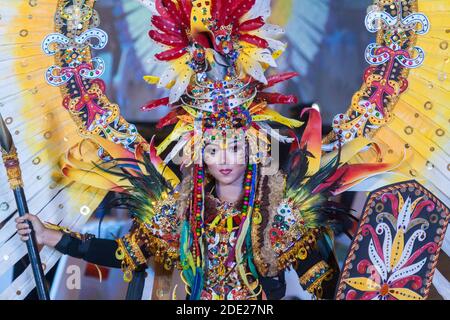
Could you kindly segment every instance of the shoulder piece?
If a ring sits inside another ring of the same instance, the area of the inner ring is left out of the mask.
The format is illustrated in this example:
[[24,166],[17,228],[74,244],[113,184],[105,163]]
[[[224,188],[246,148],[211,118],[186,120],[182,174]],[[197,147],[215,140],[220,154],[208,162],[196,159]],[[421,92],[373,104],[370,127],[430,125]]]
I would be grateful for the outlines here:
[[179,255],[178,251],[179,245],[179,237],[170,226],[166,224],[158,225],[156,221],[151,225],[146,224],[139,221],[135,220],[134,226],[128,234],[117,240],[118,246],[116,253],[116,258],[122,261],[122,270],[124,273],[124,280],[128,282],[132,280],[132,271],[146,265],[149,258],[154,256],[155,262],[162,264],[166,270],[170,270],[175,267],[178,268]]
[[255,211],[252,228],[252,237],[254,260],[259,272],[265,276],[275,276],[293,262],[300,257],[306,258],[308,250],[312,249],[320,232],[319,228],[310,228],[304,225],[304,220],[292,210],[287,207],[287,201],[283,198],[286,181],[286,176],[280,172],[275,175],[262,177],[259,188],[259,206]]
[[338,180],[325,186],[323,182],[328,180],[336,171],[339,165],[339,156],[314,173],[309,175],[310,167],[309,161],[310,155],[305,149],[292,154],[288,168],[289,175],[285,175],[280,172],[272,176],[265,176],[260,180],[258,206],[253,219],[252,235],[254,245],[253,249],[255,262],[262,274],[269,276],[274,276],[299,259],[304,260],[308,256],[308,252],[314,249],[317,239],[326,230],[340,232],[349,228],[352,224],[349,215],[336,204],[328,200],[333,190],[338,187]]

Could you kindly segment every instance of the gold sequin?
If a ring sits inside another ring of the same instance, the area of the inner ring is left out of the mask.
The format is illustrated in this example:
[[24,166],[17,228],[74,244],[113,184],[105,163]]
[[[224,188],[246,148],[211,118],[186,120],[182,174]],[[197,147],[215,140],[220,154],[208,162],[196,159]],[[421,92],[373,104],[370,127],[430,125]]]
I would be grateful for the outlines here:
[[446,41],[442,41],[440,44],[440,48],[443,50],[447,50],[448,48],[448,42]]
[[407,135],[411,135],[412,134],[414,130],[411,126],[407,126],[404,130]]
[[433,103],[429,101],[425,103],[424,106],[425,110],[432,110],[433,106]]
[[376,212],[382,212],[384,209],[384,204],[382,203],[378,203],[375,207]]

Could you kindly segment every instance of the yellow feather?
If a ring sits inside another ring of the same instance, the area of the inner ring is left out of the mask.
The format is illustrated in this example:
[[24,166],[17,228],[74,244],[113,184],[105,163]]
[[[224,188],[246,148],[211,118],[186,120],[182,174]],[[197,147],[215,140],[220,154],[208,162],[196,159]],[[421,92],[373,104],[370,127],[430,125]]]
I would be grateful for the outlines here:
[[303,122],[302,122],[298,120],[288,118],[283,116],[277,112],[271,109],[267,108],[261,114],[255,117],[259,118],[258,117],[262,119],[265,117],[267,118],[264,120],[268,120],[282,124],[290,128],[297,128],[303,125]]
[[161,144],[156,147],[157,153],[157,155],[159,155],[166,150],[169,145],[173,142],[178,140],[183,134],[194,129],[192,125],[190,124],[187,125],[180,121],[176,124],[176,125],[172,132],[165,138]]

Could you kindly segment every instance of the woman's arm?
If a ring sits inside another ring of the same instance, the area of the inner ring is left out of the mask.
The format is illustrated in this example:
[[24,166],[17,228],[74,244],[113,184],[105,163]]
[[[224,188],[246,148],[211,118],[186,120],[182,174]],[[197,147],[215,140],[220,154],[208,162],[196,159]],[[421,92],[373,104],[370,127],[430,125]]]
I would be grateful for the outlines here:
[[108,267],[121,268],[124,273],[124,280],[131,281],[132,272],[145,269],[148,259],[153,256],[156,262],[163,264],[166,269],[170,269],[178,265],[179,255],[178,251],[179,239],[176,214],[174,210],[163,210],[151,219],[147,225],[135,219],[129,232],[121,238],[115,240],[103,239],[97,239],[93,235],[76,233],[61,227],[49,224],[43,224],[37,216],[30,214],[16,220],[18,233],[23,241],[27,240],[31,231],[28,221],[32,223],[38,244],[52,247],[64,254],[79,258],[91,263]]
[[121,261],[116,258],[115,252],[117,251],[118,245],[115,240],[107,239],[99,239],[92,237],[88,237],[91,235],[82,235],[81,238],[68,233],[64,233],[61,239],[54,248],[60,252],[76,258],[82,259],[88,262],[106,267],[117,268],[121,268]]
[[313,250],[305,251],[303,255],[300,254],[295,269],[299,278],[300,285],[317,299],[334,299],[335,292],[340,273],[338,264],[333,251],[329,246],[325,238],[323,233],[317,242]]
[[30,228],[29,223],[31,223],[34,231],[38,245],[44,245],[52,247],[56,246],[63,236],[63,232],[56,230],[47,229],[37,216],[30,214],[26,214],[25,216],[19,217],[15,219],[17,232],[20,236],[22,241],[27,241],[31,232]]
[[31,214],[27,214],[23,217],[15,218],[17,231],[23,241],[27,241],[31,231],[28,222],[32,224],[38,245],[43,245],[52,247],[62,253],[73,257],[82,259],[88,262],[108,267],[121,268],[121,260],[116,258],[116,252],[118,248],[118,244],[115,240],[103,239],[97,239],[92,235],[75,233],[61,227],[49,225],[46,226],[37,216]]

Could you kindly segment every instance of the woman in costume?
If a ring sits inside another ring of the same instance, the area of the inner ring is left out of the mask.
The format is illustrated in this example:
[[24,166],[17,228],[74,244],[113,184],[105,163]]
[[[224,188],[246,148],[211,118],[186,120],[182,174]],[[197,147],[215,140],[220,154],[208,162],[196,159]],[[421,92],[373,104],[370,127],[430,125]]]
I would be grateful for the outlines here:
[[[270,108],[270,104],[296,104],[296,97],[263,91],[296,75],[291,73],[265,77],[265,69],[276,66],[275,59],[284,51],[284,45],[272,38],[282,30],[266,22],[270,12],[269,1],[143,1],[153,12],[150,37],[165,49],[154,57],[168,66],[160,77],[146,76],[147,82],[171,89],[169,97],[150,102],[144,109],[168,105],[172,111],[160,121],[159,126],[175,125],[173,132],[157,147],[147,143],[120,116],[117,106],[107,101],[103,82],[98,79],[104,69],[103,60],[90,56],[90,47],[97,49],[104,47],[106,34],[98,28],[98,16],[92,9],[93,1],[59,1],[55,20],[58,32],[45,37],[43,48],[48,55],[56,55],[57,65],[48,70],[46,76],[50,85],[64,87],[63,104],[75,121],[84,140],[73,146],[59,164],[64,179],[94,188],[122,192],[134,215],[134,226],[126,236],[116,241],[98,239],[62,228],[65,219],[55,213],[41,214],[54,224],[42,225],[38,218],[30,215],[40,242],[61,252],[99,264],[122,268],[126,280],[131,281],[133,272],[141,270],[151,256],[168,269],[179,268],[189,299],[253,299],[282,297],[279,292],[272,293],[273,279],[280,279],[287,268],[294,267],[303,287],[318,298],[332,298],[339,273],[332,249],[333,232],[346,229],[345,215],[329,198],[357,185],[364,179],[398,168],[403,157],[394,157],[397,150],[387,157],[396,161],[384,161],[385,137],[381,136],[378,143],[370,139],[379,127],[387,123],[393,100],[380,97],[381,92],[398,96],[405,88],[406,82],[399,83],[397,91],[376,88],[381,82],[369,88],[363,88],[358,101],[347,114],[336,117],[334,134],[326,139],[327,144],[322,147],[320,112],[314,108],[303,111],[309,116],[302,138],[284,136],[270,127],[268,122],[276,122],[291,128],[302,126],[299,121],[285,118]],[[291,142],[293,153],[286,170],[269,172],[274,161],[273,142]],[[165,164],[177,158],[186,174],[181,182]],[[400,43],[406,50],[414,48],[405,38],[393,40],[386,36],[382,41],[393,41],[392,50]],[[385,54],[372,47],[367,58],[375,57],[378,64],[387,62]],[[405,66],[419,66],[423,61],[420,56],[414,59],[404,55],[401,60]],[[378,2],[369,24],[379,18],[386,4]],[[17,227],[22,238],[26,239],[28,232],[23,220],[17,219]],[[375,82],[380,76],[374,66],[367,74]],[[163,162],[159,157],[176,141]],[[414,9],[398,4],[406,12]],[[418,30],[410,28],[406,38]],[[71,228],[80,224],[72,220]],[[83,212],[91,208],[83,206]]]
[[[144,178],[128,177],[134,186],[129,189],[132,210],[135,216],[134,225],[130,233],[117,241],[96,239],[89,235],[82,235],[50,225],[44,226],[34,214],[17,220],[18,232],[25,241],[30,230],[24,219],[32,220],[39,244],[57,248],[60,252],[97,264],[112,267],[123,267],[125,281],[130,281],[133,271],[145,269],[148,259],[152,257],[168,269],[176,267],[182,270],[182,277],[186,284],[186,290],[190,299],[215,299],[228,300],[265,298],[280,299],[285,295],[284,270],[293,265],[298,273],[302,286],[318,298],[332,298],[340,271],[331,248],[332,225],[338,224],[334,210],[341,210],[323,204],[327,194],[323,192],[315,195],[311,192],[321,178],[326,178],[329,173],[322,172],[302,190],[292,186],[285,186],[303,178],[300,172],[291,172],[291,179],[286,180],[284,174],[262,176],[257,167],[248,163],[245,142],[240,140],[209,142],[204,148],[205,166],[195,169],[195,176],[189,173],[177,191],[166,193],[171,188],[165,185],[163,179],[156,181],[157,171]],[[300,200],[303,219],[299,219],[299,211],[293,211],[295,202],[285,197],[285,190],[298,190],[290,199],[299,196]],[[305,156],[298,164],[297,171],[308,165]],[[193,187],[200,192],[192,192]],[[305,203],[311,201],[308,208]]]
[[[275,66],[273,55],[278,48],[271,47],[266,39],[253,35],[241,35],[238,43],[235,36],[244,31],[258,30],[265,25],[264,18],[244,19],[239,31],[232,28],[249,10],[232,9],[239,13],[232,22],[223,9],[200,2],[205,7],[198,7],[195,2],[184,19],[190,22],[190,28],[182,31],[185,48],[179,53],[169,50],[156,56],[161,60],[174,59],[173,55],[182,57],[179,75],[174,75],[173,66],[159,79],[163,86],[176,79],[169,98],[149,103],[144,110],[170,103],[174,111],[166,123],[179,119],[174,131],[154,152],[161,153],[170,142],[179,141],[167,158],[166,162],[175,157],[175,151],[183,149],[182,165],[187,173],[181,185],[173,190],[151,166],[146,157],[139,161],[123,159],[104,173],[122,177],[129,185],[120,185],[128,195],[135,218],[135,225],[129,234],[117,241],[94,240],[85,235],[75,236],[68,231],[63,237],[63,232],[41,227],[36,217],[37,235],[42,244],[55,247],[60,252],[98,264],[123,268],[126,280],[131,280],[132,272],[144,266],[152,255],[167,268],[180,267],[189,299],[246,299],[259,298],[263,295],[273,298],[263,285],[274,287],[269,278],[281,277],[285,269],[294,265],[304,288],[319,298],[332,298],[339,273],[338,267],[332,251],[332,229],[339,219],[338,208],[327,202],[327,197],[338,188],[330,179],[340,163],[335,157],[321,169],[311,159],[320,158],[321,125],[319,111],[315,109],[305,110],[311,116],[302,140],[292,147],[298,150],[287,171],[289,176],[277,171],[264,175],[262,161],[267,161],[270,150],[270,134],[276,141],[290,142],[294,140],[281,135],[266,124],[267,119],[292,127],[301,125],[299,121],[284,118],[268,107],[269,103],[296,103],[295,97],[261,92],[266,88],[296,75],[291,73],[264,78],[264,64]],[[171,8],[171,1],[156,7],[162,16],[170,14],[171,10],[180,10],[187,2],[179,2],[180,8]],[[162,32],[169,27],[158,14],[151,19]],[[29,230],[24,220],[19,218],[17,227],[24,240]],[[153,29],[149,34],[154,40],[169,44],[159,33]],[[142,171],[135,172],[133,165],[144,166]],[[273,294],[280,299],[285,293],[281,291]],[[327,180],[328,185],[320,185]]]

